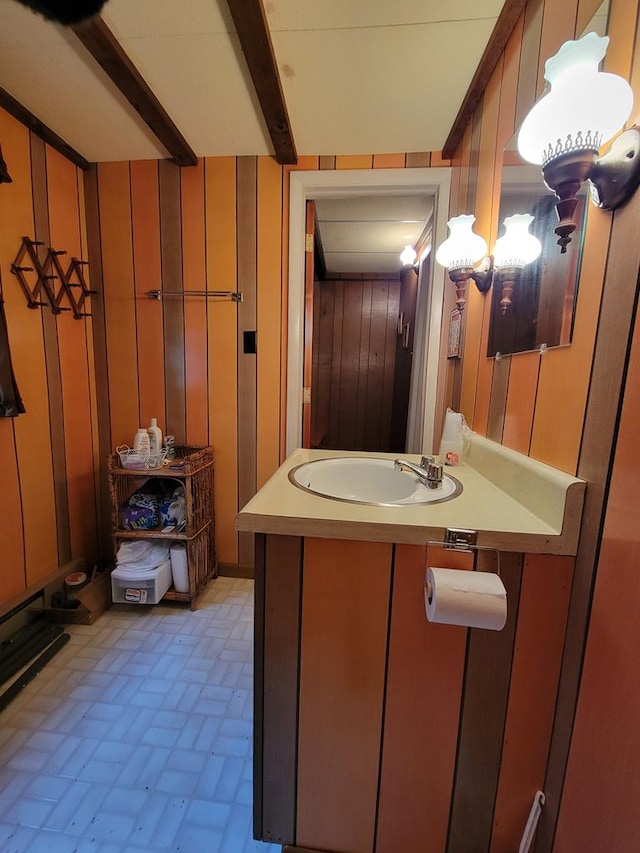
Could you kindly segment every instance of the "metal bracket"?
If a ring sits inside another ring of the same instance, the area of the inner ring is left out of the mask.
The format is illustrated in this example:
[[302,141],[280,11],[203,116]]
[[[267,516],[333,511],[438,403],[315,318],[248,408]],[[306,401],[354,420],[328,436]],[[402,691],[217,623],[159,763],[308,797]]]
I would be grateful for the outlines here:
[[467,551],[471,551],[476,544],[477,540],[477,531],[468,529],[452,528],[446,528],[445,535],[444,548],[450,550]]

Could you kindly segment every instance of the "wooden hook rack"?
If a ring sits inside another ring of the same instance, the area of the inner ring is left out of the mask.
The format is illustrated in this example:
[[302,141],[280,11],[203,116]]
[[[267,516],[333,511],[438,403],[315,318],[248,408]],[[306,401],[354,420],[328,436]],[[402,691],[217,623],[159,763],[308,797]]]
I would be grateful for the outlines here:
[[[48,305],[55,315],[71,310],[75,319],[91,316],[89,312],[84,310],[87,297],[98,292],[89,288],[82,268],[88,263],[73,257],[65,271],[61,262],[61,257],[67,254],[66,251],[47,248],[44,262],[40,262],[40,257],[45,251],[42,242],[23,236],[21,246],[11,267],[11,272],[17,277],[27,301],[27,306],[32,309]],[[62,305],[66,301],[68,306]]]

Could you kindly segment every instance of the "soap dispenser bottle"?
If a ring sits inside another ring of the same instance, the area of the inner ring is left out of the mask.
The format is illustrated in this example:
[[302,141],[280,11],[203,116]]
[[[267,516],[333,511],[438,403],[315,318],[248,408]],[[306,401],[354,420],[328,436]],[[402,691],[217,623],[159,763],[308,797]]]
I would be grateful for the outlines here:
[[157,424],[157,418],[151,418],[150,425],[147,430],[147,432],[149,437],[150,449],[151,454],[159,454],[162,450],[162,433]]

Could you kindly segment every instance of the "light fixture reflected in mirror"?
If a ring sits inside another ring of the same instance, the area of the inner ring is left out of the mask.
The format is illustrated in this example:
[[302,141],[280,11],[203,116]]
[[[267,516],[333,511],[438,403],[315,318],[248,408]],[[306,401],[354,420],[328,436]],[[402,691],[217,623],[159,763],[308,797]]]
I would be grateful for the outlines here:
[[472,277],[479,289],[483,292],[490,287],[491,282],[489,269],[474,270],[475,265],[487,256],[488,251],[486,241],[472,230],[475,216],[464,214],[449,219],[448,225],[450,233],[448,238],[441,244],[436,253],[436,261],[447,269],[451,280],[456,288],[456,305],[459,311],[463,311],[466,300],[466,282]]
[[627,81],[617,75],[600,71],[598,67],[605,55],[609,40],[592,32],[578,40],[566,42],[545,64],[545,77],[551,88],[532,109],[523,122],[518,138],[518,149],[524,160],[541,165],[544,181],[559,199],[556,205],[559,221],[555,230],[563,254],[575,228],[574,213],[577,204],[576,195],[584,181],[590,179],[592,186],[592,199],[597,206],[606,209],[614,209],[630,197],[640,182],[640,131],[635,127],[622,134],[607,155],[598,160],[599,147],[614,136],[627,120],[633,107],[633,93]]
[[403,266],[410,266],[414,264],[416,260],[417,256],[416,250],[410,244],[406,244],[404,248],[400,255],[400,260]]
[[494,279],[501,281],[502,291],[500,302],[500,312],[505,315],[511,304],[511,298],[514,287],[518,284],[522,269],[528,264],[533,262],[540,256],[542,249],[539,239],[529,232],[529,228],[535,217],[528,214],[515,214],[504,219],[505,232],[496,242],[493,255],[494,259]]

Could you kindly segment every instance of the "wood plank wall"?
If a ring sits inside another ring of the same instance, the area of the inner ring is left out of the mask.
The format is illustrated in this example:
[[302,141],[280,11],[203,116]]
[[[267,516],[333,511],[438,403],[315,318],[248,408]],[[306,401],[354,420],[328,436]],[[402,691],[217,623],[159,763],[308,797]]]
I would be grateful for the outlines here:
[[[471,287],[465,319],[463,359],[449,364],[446,385],[447,404],[462,411],[472,428],[499,442],[588,480],[589,486],[578,556],[575,562],[569,609],[565,620],[553,625],[555,649],[564,636],[564,652],[560,670],[555,671],[557,702],[555,718],[537,721],[535,738],[550,745],[547,768],[527,759],[532,786],[544,789],[547,797],[537,838],[537,851],[552,851],[559,813],[558,849],[602,850],[606,846],[632,850],[635,843],[631,827],[589,834],[588,830],[571,835],[585,813],[602,813],[595,788],[587,780],[588,751],[597,731],[591,722],[608,701],[602,683],[604,660],[592,648],[591,672],[600,672],[600,699],[596,701],[595,681],[585,684],[581,705],[582,735],[568,758],[579,689],[609,481],[634,308],[639,261],[638,250],[628,251],[640,212],[637,198],[613,214],[589,208],[571,347],[507,356],[498,361],[486,357],[490,301]],[[544,62],[566,40],[580,34],[600,4],[595,0],[575,0],[560,4],[545,0],[531,0],[517,25],[453,160],[451,214],[475,212],[478,230],[491,242],[496,235],[502,149],[543,89]],[[630,80],[636,94],[636,110],[628,124],[638,122],[640,75],[637,3],[612,0],[608,32],[611,40],[605,67]],[[509,758],[510,739],[505,738],[499,789],[522,773],[522,755]],[[525,558],[532,591],[535,577],[552,568],[552,558]],[[496,810],[492,848],[508,850],[500,808]],[[624,752],[623,737],[609,717],[612,751]],[[617,622],[603,612],[595,629],[617,631]],[[570,788],[564,817],[561,799],[568,759]],[[521,696],[518,714],[522,726],[527,718],[527,703]],[[611,798],[624,796],[620,785],[611,785]],[[626,404],[632,408],[633,386],[628,385]],[[515,710],[515,696],[509,700],[508,722]],[[521,604],[531,605],[522,590]],[[607,762],[603,751],[599,758],[602,768]],[[634,534],[624,537],[633,546]],[[623,585],[618,612],[625,595]]]
[[[258,791],[255,827],[258,837],[323,850],[340,850],[346,853],[391,853],[398,850],[431,853],[465,853],[472,850],[511,853],[518,847],[534,793],[544,776],[555,704],[573,567],[571,558],[554,557],[551,561],[502,553],[499,567],[507,590],[509,615],[505,629],[499,633],[433,624],[425,619],[422,591],[425,565],[471,570],[475,556],[442,548],[268,536],[257,570],[258,613],[256,624],[257,671],[256,714],[264,740],[256,745]],[[479,555],[477,569],[497,571],[496,554]]]
[[[438,153],[352,157],[301,157],[296,167],[281,167],[270,157],[222,157],[202,159],[195,168],[180,170],[168,162],[100,163],[86,200],[92,265],[101,269],[104,282],[105,342],[104,368],[108,381],[108,401],[101,403],[112,446],[131,441],[138,425],[148,426],[149,417],[157,417],[162,430],[189,444],[211,443],[216,453],[216,532],[221,563],[252,565],[253,555],[251,536],[237,537],[232,524],[238,510],[277,468],[284,454],[288,261],[288,182],[291,169],[449,166]],[[146,291],[162,287],[173,290],[239,290],[245,295],[242,304],[186,297],[160,302],[147,300]],[[397,299],[379,294],[387,309],[381,340],[395,342]],[[244,352],[244,332],[257,332],[257,355]],[[377,408],[390,416],[391,397],[382,395]],[[368,421],[370,430],[380,421],[377,417]],[[369,444],[378,442],[378,436],[368,436]],[[394,335],[386,334],[389,322]]]
[[82,172],[0,109],[0,138],[13,183],[2,185],[0,196],[0,270],[13,366],[27,412],[14,419],[0,419],[0,457],[3,473],[0,500],[0,608],[53,576],[70,559],[83,556],[91,563],[98,555],[99,490],[96,469],[98,435],[92,318],[75,320],[70,311],[54,316],[48,307],[29,311],[24,295],[10,269],[24,236],[41,239],[48,246],[68,252],[62,257],[63,267],[71,257],[87,259]]
[[400,280],[370,280],[360,279],[315,281],[314,315],[317,320],[317,333],[314,337],[313,362],[312,446],[347,450],[390,451],[392,403],[393,396],[400,289]]

